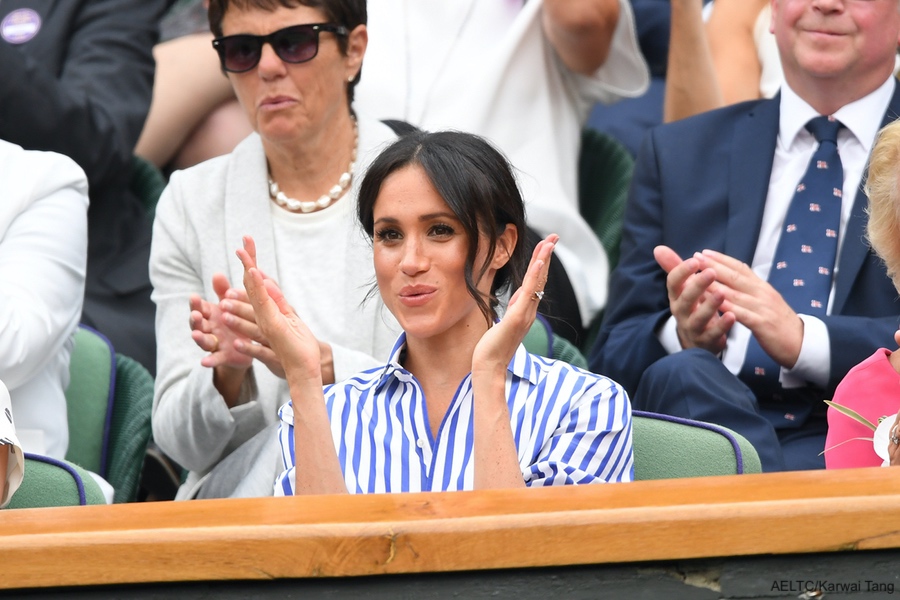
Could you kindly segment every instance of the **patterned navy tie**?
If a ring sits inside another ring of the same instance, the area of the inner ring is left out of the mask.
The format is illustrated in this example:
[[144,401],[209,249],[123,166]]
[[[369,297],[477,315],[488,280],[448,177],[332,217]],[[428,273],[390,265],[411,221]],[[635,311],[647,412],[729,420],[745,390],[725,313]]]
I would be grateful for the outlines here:
[[[836,256],[842,203],[843,171],[836,143],[837,133],[843,125],[832,117],[820,116],[809,121],[806,126],[820,144],[817,148],[789,206],[774,257],[768,281],[797,313],[819,316],[826,314]],[[760,346],[755,337],[751,337],[740,376],[754,391],[758,397],[782,398],[779,381],[780,367]],[[794,419],[797,407],[785,406],[774,411],[789,421]]]

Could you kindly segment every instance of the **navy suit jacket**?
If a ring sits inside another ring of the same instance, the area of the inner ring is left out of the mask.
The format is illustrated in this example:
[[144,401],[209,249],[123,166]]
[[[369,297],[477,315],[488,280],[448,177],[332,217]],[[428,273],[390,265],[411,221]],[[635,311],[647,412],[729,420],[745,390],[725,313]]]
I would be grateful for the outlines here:
[[[620,263],[613,275],[603,326],[590,356],[590,369],[617,380],[633,395],[645,369],[668,353],[658,341],[656,330],[670,315],[665,273],[651,254],[655,245],[666,244],[684,258],[708,247],[750,264],[757,245],[776,144],[779,116],[779,97],[772,99],[738,104],[652,129],[645,139],[636,163],[625,219]],[[900,312],[900,301],[880,259],[871,251],[864,238],[867,199],[860,186],[842,244],[831,314],[823,319],[829,332],[831,356],[829,384],[822,397],[827,399],[848,370],[883,346],[892,346]],[[898,85],[881,126],[900,116],[900,89]]]

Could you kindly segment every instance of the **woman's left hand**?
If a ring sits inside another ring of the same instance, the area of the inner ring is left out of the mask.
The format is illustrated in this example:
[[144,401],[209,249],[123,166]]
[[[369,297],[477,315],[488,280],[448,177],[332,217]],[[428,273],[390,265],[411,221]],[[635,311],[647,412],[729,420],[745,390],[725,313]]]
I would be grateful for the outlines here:
[[256,324],[289,379],[292,373],[301,379],[322,379],[320,344],[314,335],[289,305],[277,284],[271,279],[264,278],[256,263],[256,250],[254,240],[249,236],[244,236],[244,247],[236,251],[244,267],[244,284],[249,302],[253,309]]
[[505,370],[520,344],[535,320],[539,303],[548,277],[549,265],[552,253],[560,237],[555,234],[550,234],[536,245],[529,265],[521,286],[512,296],[502,320],[486,331],[476,346],[473,355],[473,374],[480,370]]

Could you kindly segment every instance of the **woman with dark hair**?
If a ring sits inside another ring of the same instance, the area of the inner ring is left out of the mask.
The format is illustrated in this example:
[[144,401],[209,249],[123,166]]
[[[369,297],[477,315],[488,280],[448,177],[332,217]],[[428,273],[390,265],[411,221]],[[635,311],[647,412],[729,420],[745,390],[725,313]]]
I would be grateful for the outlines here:
[[[564,363],[529,354],[520,344],[535,317],[558,235],[550,235],[538,244],[524,270],[524,206],[506,158],[481,138],[458,132],[414,133],[394,143],[373,162],[360,188],[358,218],[372,241],[377,288],[384,303],[403,328],[386,364],[357,374],[343,382],[324,387],[318,342],[287,302],[277,285],[258,271],[254,241],[248,237],[238,254],[245,267],[244,283],[259,324],[284,367],[293,401],[282,407],[280,439],[285,470],[276,483],[276,494],[436,491],[632,480],[633,474],[631,411],[625,391],[615,382]],[[507,289],[516,289],[501,320],[497,320],[498,297]]]
[[[279,281],[296,310],[317,335],[323,380],[330,383],[373,365],[389,350],[400,328],[375,302],[359,308],[373,273],[368,242],[355,223],[354,210],[360,175],[378,152],[397,136],[386,124],[356,114],[351,104],[367,44],[365,0],[210,0],[209,17],[214,50],[254,131],[232,153],[174,173],[157,207],[150,268],[157,308],[158,368],[153,413],[153,437],[162,450],[192,472],[177,498],[193,497],[202,476],[277,419],[277,411],[288,392],[281,365],[256,325],[244,291],[230,286],[243,273],[231,251],[245,234],[252,234],[263,253],[265,273]],[[279,460],[273,451],[272,469]]]

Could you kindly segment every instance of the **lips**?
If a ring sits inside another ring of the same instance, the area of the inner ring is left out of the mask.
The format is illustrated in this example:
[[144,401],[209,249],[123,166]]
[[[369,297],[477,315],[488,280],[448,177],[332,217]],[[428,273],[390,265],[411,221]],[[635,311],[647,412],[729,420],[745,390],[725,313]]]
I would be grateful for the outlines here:
[[799,23],[798,30],[811,34],[817,34],[825,36],[837,36],[848,35],[850,31],[843,31],[844,27],[840,27],[836,30],[832,28],[838,23],[832,23],[830,26],[821,22],[815,22],[811,21],[809,22]]
[[402,287],[399,293],[400,302],[406,306],[413,307],[422,306],[431,300],[437,293],[437,288],[433,286],[423,285],[410,285]]
[[286,106],[295,102],[295,99],[289,96],[274,96],[270,97],[267,97],[262,100],[259,105],[261,109],[277,109]]

